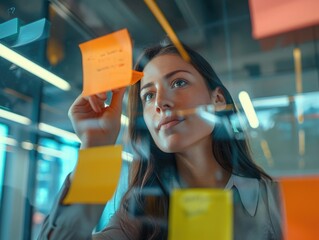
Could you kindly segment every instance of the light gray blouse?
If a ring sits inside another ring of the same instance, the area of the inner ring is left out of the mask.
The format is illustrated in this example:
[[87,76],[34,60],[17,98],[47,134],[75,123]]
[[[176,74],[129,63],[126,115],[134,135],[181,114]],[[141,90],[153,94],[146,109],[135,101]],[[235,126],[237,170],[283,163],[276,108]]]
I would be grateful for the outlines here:
[[[232,174],[225,188],[233,190],[234,218],[234,239],[247,240],[261,240],[282,239],[282,215],[280,197],[277,183],[265,180],[260,180],[253,178],[242,177]],[[133,232],[128,235],[122,231],[120,226],[118,212],[115,213],[108,225],[102,232],[91,233],[98,222],[104,209],[104,205],[81,204],[65,205],[61,203],[69,188],[70,183],[68,178],[67,178],[60,192],[57,200],[51,212],[45,220],[38,239],[64,240],[73,239],[80,240],[84,239],[105,240],[111,239],[122,240],[142,239],[137,232]],[[171,191],[173,187],[179,187],[176,179],[171,176],[163,176],[167,192]]]

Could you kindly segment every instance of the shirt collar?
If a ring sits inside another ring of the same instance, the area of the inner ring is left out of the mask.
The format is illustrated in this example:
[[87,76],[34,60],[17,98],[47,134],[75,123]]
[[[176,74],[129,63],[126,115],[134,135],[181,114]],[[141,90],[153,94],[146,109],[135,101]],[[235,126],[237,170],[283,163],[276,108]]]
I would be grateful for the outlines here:
[[254,178],[251,178],[243,177],[232,174],[225,188],[226,189],[230,189],[234,186],[238,190],[241,201],[244,207],[251,216],[254,216],[256,212],[257,207],[259,198],[259,183],[258,179]]
[[[256,212],[258,204],[260,187],[259,186],[259,182],[257,178],[251,178],[243,177],[236,175],[232,174],[228,182],[225,187],[225,189],[230,189],[235,186],[238,191],[241,201],[243,205],[246,210],[250,215],[250,216],[254,216]],[[171,193],[172,189],[181,187],[179,181],[176,180],[176,175],[169,171],[167,171],[162,175],[163,183],[164,187],[169,194]]]

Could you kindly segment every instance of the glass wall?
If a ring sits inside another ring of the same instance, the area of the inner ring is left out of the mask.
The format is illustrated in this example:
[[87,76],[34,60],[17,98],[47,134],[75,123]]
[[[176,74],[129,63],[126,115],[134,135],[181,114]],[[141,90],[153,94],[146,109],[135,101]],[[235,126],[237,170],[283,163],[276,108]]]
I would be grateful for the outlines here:
[[[83,90],[82,58],[79,44],[123,28],[127,28],[133,40],[133,57],[134,63],[142,49],[165,38],[165,32],[143,1],[97,1],[83,0],[79,1],[65,0],[39,1],[3,0],[0,4],[0,181],[0,223],[0,239],[36,239],[43,220],[48,213],[66,177],[76,167],[80,142],[75,134],[68,116],[68,110],[74,100]],[[276,39],[257,40],[252,37],[252,23],[248,0],[177,1],[156,1],[180,40],[202,54],[214,68],[220,78],[230,92],[241,114],[241,124],[249,137],[255,161],[273,177],[278,178],[296,176],[319,176],[319,148],[319,54],[318,25],[312,26],[305,37],[286,41],[284,34]],[[111,201],[107,204],[103,215],[96,229],[102,230],[119,205],[120,200],[127,188],[129,161],[123,163],[120,183]],[[35,63],[64,80],[65,88],[55,84],[61,80],[47,81],[31,72],[26,67],[25,61],[21,66],[6,55],[18,54]],[[243,98],[248,94],[257,116],[257,125],[253,126],[243,108]],[[127,127],[124,123],[117,143],[123,143]],[[123,104],[123,114],[126,115],[127,96]],[[239,124],[238,119],[233,119],[233,125]]]
[[77,146],[68,145],[64,143],[60,143],[52,139],[44,138],[39,139],[41,149],[38,156],[37,163],[37,173],[35,187],[35,194],[33,214],[33,222],[32,235],[35,240],[38,235],[38,230],[41,226],[44,218],[50,211],[57,194],[63,183],[66,177],[74,168],[76,164],[78,152]]

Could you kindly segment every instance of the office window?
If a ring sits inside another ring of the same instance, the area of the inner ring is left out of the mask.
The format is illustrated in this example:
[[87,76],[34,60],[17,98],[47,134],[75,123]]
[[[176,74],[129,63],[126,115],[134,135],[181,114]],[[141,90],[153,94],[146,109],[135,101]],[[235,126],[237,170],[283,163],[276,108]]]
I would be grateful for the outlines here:
[[46,214],[48,214],[51,209],[53,203],[56,198],[57,194],[61,187],[65,178],[74,168],[77,162],[78,148],[76,145],[70,145],[56,141],[56,140],[45,138],[41,138],[39,141],[39,146],[37,166],[36,184],[34,205],[32,237],[36,239],[41,225]]

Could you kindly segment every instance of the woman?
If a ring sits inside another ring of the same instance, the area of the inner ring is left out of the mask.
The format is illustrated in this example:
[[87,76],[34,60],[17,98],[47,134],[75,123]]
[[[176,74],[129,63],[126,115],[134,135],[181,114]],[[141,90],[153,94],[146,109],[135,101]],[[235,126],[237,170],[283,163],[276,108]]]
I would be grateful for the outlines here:
[[[93,234],[93,239],[167,239],[167,225],[169,196],[172,189],[178,187],[224,188],[233,190],[234,202],[234,239],[282,239],[282,233],[280,207],[276,185],[269,176],[253,162],[245,139],[232,136],[223,125],[209,124],[196,114],[176,114],[184,110],[193,109],[202,105],[213,105],[217,115],[224,121],[237,111],[230,95],[206,60],[197,53],[185,46],[191,60],[189,63],[183,60],[173,44],[164,44],[146,49],[134,69],[144,72],[144,77],[129,90],[129,135],[135,158],[132,164],[128,190],[122,199],[120,207],[112,218],[108,226],[101,232]],[[92,96],[88,98],[78,97],[70,108],[69,115],[76,133],[82,141],[81,148],[114,144],[119,132],[122,101],[125,89],[114,90],[112,101],[109,107],[104,108],[105,93]],[[73,176],[70,176],[62,190],[55,208],[45,221],[40,237],[42,239],[90,239],[92,230],[98,221],[104,206],[100,205],[75,205],[65,206],[61,204]],[[93,129],[82,128],[81,121],[93,118],[99,121],[99,128]],[[146,189],[157,189],[157,197],[149,193]],[[150,146],[149,154],[145,154],[145,146]]]

